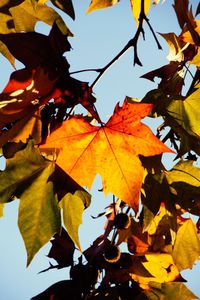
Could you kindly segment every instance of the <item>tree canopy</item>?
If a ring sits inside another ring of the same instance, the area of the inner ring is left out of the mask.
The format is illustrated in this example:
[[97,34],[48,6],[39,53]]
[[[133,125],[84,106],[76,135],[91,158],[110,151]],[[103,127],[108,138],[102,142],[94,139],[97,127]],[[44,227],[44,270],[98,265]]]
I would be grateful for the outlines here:
[[[11,1],[7,0],[0,3],[0,51],[15,69],[0,95],[0,144],[2,156],[6,159],[6,169],[0,172],[0,216],[3,217],[3,209],[6,204],[19,198],[18,225],[27,251],[27,267],[37,253],[48,241],[52,243],[48,258],[55,262],[42,272],[54,269],[69,268],[69,278],[56,283],[32,299],[97,299],[140,299],[198,299],[186,286],[180,271],[192,268],[200,256],[200,169],[196,163],[200,154],[200,112],[199,108],[200,90],[199,62],[200,54],[200,22],[198,18],[200,6],[195,6],[184,0],[174,0],[172,9],[175,13],[181,31],[178,35],[173,32],[156,34],[147,13],[152,5],[160,5],[159,1],[141,0],[129,0],[136,26],[133,36],[110,62],[101,68],[80,70],[71,72],[69,63],[65,56],[72,49],[68,38],[74,36],[63,19],[63,12],[74,20],[75,14],[72,1],[19,0]],[[107,70],[129,49],[133,48],[133,65],[143,66],[138,44],[145,36],[144,23],[148,26],[158,50],[162,48],[159,39],[163,37],[169,47],[168,64],[148,72],[141,77],[151,81],[160,78],[156,88],[149,91],[140,99],[127,96],[122,104],[117,103],[109,120],[105,123],[95,105],[96,99],[93,90]],[[103,234],[97,237],[87,249],[82,249],[79,232],[83,214],[93,200],[90,190],[97,174],[101,176],[103,193],[113,195],[110,205],[102,212],[97,212],[97,218],[106,217],[106,221]],[[95,14],[97,10],[118,5],[123,1],[92,0],[86,12]],[[97,76],[91,84],[74,78],[75,74],[88,71],[96,72]],[[160,116],[164,122],[157,128],[157,135],[141,121],[147,116],[151,118],[153,125]],[[173,167],[169,169],[163,164],[162,157],[164,153],[172,153],[176,155]],[[49,35],[36,31],[37,22],[43,22],[50,26]],[[16,61],[22,62],[23,67],[16,69]],[[186,92],[182,90],[189,79],[189,84]],[[80,113],[77,106],[83,106],[84,112]]]

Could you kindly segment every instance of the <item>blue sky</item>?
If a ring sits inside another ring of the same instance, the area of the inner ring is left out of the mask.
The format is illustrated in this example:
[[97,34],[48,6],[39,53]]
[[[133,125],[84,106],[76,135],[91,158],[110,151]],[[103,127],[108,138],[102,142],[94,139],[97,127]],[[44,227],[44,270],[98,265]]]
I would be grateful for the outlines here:
[[[76,20],[72,21],[69,17],[64,17],[67,23],[74,35],[70,40],[73,50],[65,55],[71,66],[70,70],[74,71],[89,68],[98,68],[102,67],[110,61],[124,46],[134,35],[136,28],[135,22],[131,12],[129,0],[123,0],[116,6],[105,10],[97,11],[87,15],[85,13],[90,1],[73,0],[76,14]],[[44,256],[48,253],[50,245],[45,246],[36,256],[27,270],[26,267],[26,254],[23,242],[17,227],[17,213],[18,201],[6,205],[4,216],[0,221],[0,229],[2,240],[1,244],[0,269],[0,282],[1,300],[27,300],[40,292],[55,282],[67,278],[67,269],[57,271],[53,270],[46,273],[36,274],[40,271],[48,267],[48,259]],[[128,50],[120,60],[108,70],[95,87],[94,92],[97,99],[96,107],[100,114],[103,121],[106,121],[112,113],[117,102],[122,102],[126,95],[139,98],[144,96],[150,89],[156,88],[156,84],[139,77],[145,73],[168,63],[166,56],[168,52],[168,48],[163,38],[159,37],[163,50],[158,50],[155,42],[148,28],[146,26],[146,39],[144,42],[141,37],[139,44],[139,57],[143,64],[143,68],[138,66],[133,67],[133,53],[132,49]],[[98,222],[91,219],[90,215],[96,215],[103,210],[105,206],[109,203],[110,198],[105,199],[102,194],[96,191],[102,186],[98,177],[97,177],[92,188],[93,200],[90,210],[85,214],[84,223],[80,229],[80,238],[83,248],[88,247],[97,236],[103,232],[103,224],[105,220],[103,218]],[[156,32],[166,33],[171,32],[180,33],[172,7],[172,1],[167,1],[152,8],[149,14],[150,21]],[[184,272],[184,277],[189,280],[188,285],[196,294],[200,296],[200,288],[198,284],[200,271],[200,264],[197,264],[192,271]],[[14,71],[1,55],[0,60],[1,65],[0,84],[2,90],[7,81],[11,72]],[[78,79],[92,83],[96,76],[95,72],[87,72],[76,75]],[[169,167],[174,156],[169,154],[165,159],[166,166]],[[40,24],[36,27],[43,32],[48,32],[49,28]],[[153,129],[156,128],[154,124],[148,122]],[[197,4],[198,0],[193,0],[192,3]]]

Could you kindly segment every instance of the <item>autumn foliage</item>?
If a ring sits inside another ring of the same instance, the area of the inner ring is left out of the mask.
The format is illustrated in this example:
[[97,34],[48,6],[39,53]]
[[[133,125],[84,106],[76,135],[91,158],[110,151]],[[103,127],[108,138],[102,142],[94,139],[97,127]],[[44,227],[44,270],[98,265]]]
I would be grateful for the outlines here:
[[[73,19],[75,15],[72,2],[60,0],[52,2],[32,0],[13,0],[0,5],[0,51],[15,68],[15,60],[19,61],[25,66],[21,69],[17,69],[10,75],[10,79],[0,95],[0,141],[1,151],[6,160],[6,169],[0,172],[0,214],[3,218],[3,208],[6,203],[19,199],[18,225],[27,250],[27,267],[41,247],[50,241],[52,245],[47,257],[52,261],[44,272],[69,267],[69,278],[54,284],[45,291],[32,299],[58,300],[63,299],[138,299],[183,299],[187,300],[197,298],[184,284],[184,279],[181,275],[182,270],[191,269],[200,256],[200,171],[196,163],[200,154],[200,112],[199,108],[200,90],[200,36],[200,24],[197,18],[200,12],[200,7],[191,7],[189,2],[184,0],[174,0],[173,9],[180,27],[179,36],[174,33],[156,34],[147,15],[152,4],[150,0],[130,0],[132,12],[137,24],[133,37],[117,55],[103,68],[94,70],[99,74],[92,84],[75,79],[70,71],[70,66],[64,54],[72,49],[67,38],[73,35],[57,11],[56,6]],[[130,48],[134,48],[134,64],[142,65],[137,45],[143,35],[145,22],[149,27],[157,48],[161,48],[159,39],[164,38],[169,47],[168,64],[144,74],[142,78],[153,81],[157,76],[160,80],[157,88],[150,91],[139,101],[132,97],[127,97],[122,104],[117,103],[112,116],[105,124],[95,106],[96,100],[93,93],[93,89],[108,68]],[[88,208],[93,200],[90,190],[97,174],[102,178],[102,191],[106,196],[112,193],[113,199],[104,212],[98,212],[94,218],[106,217],[104,232],[83,250],[78,236],[84,210]],[[97,10],[115,5],[120,1],[104,1],[92,0],[86,13],[93,13]],[[158,127],[156,136],[141,120],[148,116],[152,118],[152,125],[157,117],[162,117],[164,123]],[[173,168],[168,171],[162,163],[162,155],[167,152],[176,154]],[[38,20],[50,25],[49,35],[45,35],[34,30]],[[189,75],[191,82],[185,94],[182,89]],[[86,113],[78,114],[76,109],[79,104],[85,109]]]

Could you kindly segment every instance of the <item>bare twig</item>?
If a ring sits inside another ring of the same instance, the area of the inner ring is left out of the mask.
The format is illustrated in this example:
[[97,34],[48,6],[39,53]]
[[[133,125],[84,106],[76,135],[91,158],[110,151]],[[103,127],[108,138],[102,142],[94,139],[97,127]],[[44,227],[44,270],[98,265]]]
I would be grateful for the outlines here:
[[140,34],[144,35],[143,22],[146,21],[151,31],[159,49],[163,49],[162,48],[151,25],[148,18],[146,17],[144,9],[144,4],[145,0],[141,0],[141,9],[139,19],[139,23],[138,28],[135,34],[135,35],[125,46],[106,66],[100,69],[90,69],[93,71],[99,72],[99,74],[91,85],[91,88],[93,88],[97,83],[103,75],[118,59],[122,57],[122,56],[129,48],[133,47],[134,49],[134,65],[136,64],[140,66],[142,66],[142,64],[138,56],[137,49],[137,45]]

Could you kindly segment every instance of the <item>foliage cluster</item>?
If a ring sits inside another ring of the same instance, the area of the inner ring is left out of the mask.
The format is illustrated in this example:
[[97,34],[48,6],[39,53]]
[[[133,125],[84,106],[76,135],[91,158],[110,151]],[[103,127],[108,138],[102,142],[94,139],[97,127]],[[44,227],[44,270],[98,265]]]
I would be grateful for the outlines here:
[[[70,279],[57,283],[33,299],[138,299],[193,299],[198,298],[185,286],[180,271],[193,267],[200,254],[200,221],[195,222],[191,215],[200,217],[200,170],[195,163],[200,155],[200,112],[199,108],[200,88],[199,76],[200,56],[200,23],[197,19],[200,7],[190,7],[188,0],[174,0],[173,8],[180,26],[180,34],[170,33],[161,34],[169,46],[168,64],[145,74],[143,78],[153,81],[157,76],[160,80],[157,88],[150,91],[139,101],[134,98],[126,97],[121,107],[118,103],[113,113],[107,123],[103,123],[94,105],[96,100],[93,94],[93,88],[107,69],[131,47],[134,51],[134,64],[142,65],[139,56],[137,47],[139,39],[144,36],[144,23],[148,25],[156,44],[160,48],[159,38],[152,27],[147,15],[151,4],[150,0],[130,0],[133,13],[136,23],[136,31],[133,37],[117,55],[103,68],[94,70],[99,74],[91,85],[74,78],[64,54],[71,49],[68,39],[72,34],[60,15],[56,7],[74,19],[75,15],[71,0],[51,0],[51,6],[47,5],[45,0],[8,0],[0,2],[0,51],[15,68],[15,60],[20,61],[25,67],[13,72],[8,83],[0,95],[0,145],[3,155],[6,159],[6,169],[0,172],[0,213],[3,217],[3,207],[10,201],[20,200],[18,220],[18,225],[26,247],[28,266],[41,247],[51,240],[52,245],[48,257],[57,261],[56,265],[51,264],[48,269],[70,267]],[[107,220],[103,234],[97,238],[88,249],[81,249],[78,232],[83,212],[91,203],[90,189],[97,173],[101,175],[103,193],[113,193],[113,202],[97,217],[105,216]],[[163,123],[157,130],[157,136],[140,120],[149,115],[153,120],[162,115]],[[171,170],[166,170],[161,160],[164,152],[176,153],[176,163]],[[106,1],[92,0],[87,12],[115,5],[121,1]],[[51,26],[48,36],[35,31],[35,26],[39,20]],[[188,75],[192,77],[191,84],[184,96],[183,87]],[[82,105],[88,113],[84,115],[76,114],[76,108],[78,104]],[[74,254],[80,250],[78,264],[74,263]],[[127,251],[123,250],[122,243],[127,244]],[[194,71],[190,71],[191,64]]]

